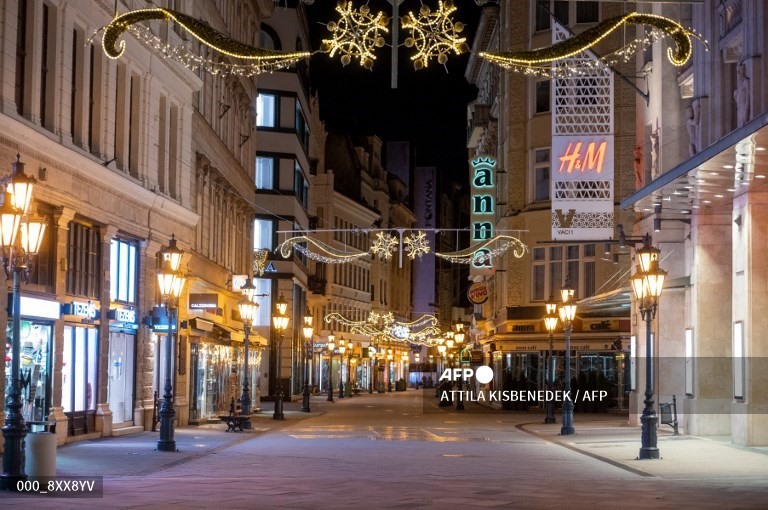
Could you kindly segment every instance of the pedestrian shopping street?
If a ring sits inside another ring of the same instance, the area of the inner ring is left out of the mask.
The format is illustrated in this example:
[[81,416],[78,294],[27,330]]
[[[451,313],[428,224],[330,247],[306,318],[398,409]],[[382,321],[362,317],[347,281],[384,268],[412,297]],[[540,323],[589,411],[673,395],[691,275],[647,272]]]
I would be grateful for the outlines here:
[[58,498],[2,494],[3,504],[25,504],[35,508],[183,508],[188,509],[319,508],[617,508],[617,500],[622,508],[765,508],[768,497],[768,448],[742,448],[711,437],[674,436],[664,427],[659,430],[660,460],[635,461],[640,444],[640,428],[625,426],[626,416],[575,414],[575,436],[559,437],[560,424],[543,425],[543,413],[506,412],[468,403],[463,413],[451,407],[439,408],[434,390],[410,390],[402,392],[368,394],[327,402],[324,397],[312,397],[312,413],[299,413],[299,402],[285,403],[285,421],[273,420],[269,402],[254,419],[254,430],[227,434],[223,424],[177,429],[178,452],[155,452],[157,433],[145,432],[135,435],[74,442],[58,449],[57,476],[104,476],[104,497],[91,499]]

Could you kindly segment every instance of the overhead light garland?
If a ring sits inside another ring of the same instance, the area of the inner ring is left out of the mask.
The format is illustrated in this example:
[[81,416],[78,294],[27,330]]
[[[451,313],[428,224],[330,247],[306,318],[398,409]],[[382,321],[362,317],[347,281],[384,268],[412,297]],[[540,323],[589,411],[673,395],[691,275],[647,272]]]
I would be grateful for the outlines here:
[[329,313],[324,316],[325,323],[335,323],[349,328],[350,332],[366,335],[377,341],[399,342],[403,343],[407,342],[425,345],[431,345],[436,341],[435,337],[440,336],[442,333],[438,326],[438,320],[434,315],[428,314],[423,315],[413,321],[408,322],[396,320],[392,312],[379,313],[371,310],[367,319],[363,321],[352,321],[336,311]]
[[405,41],[405,46],[416,49],[417,53],[411,57],[416,70],[426,68],[431,59],[435,59],[444,66],[448,60],[448,54],[452,51],[457,55],[467,52],[466,38],[458,36],[464,30],[464,24],[460,22],[454,22],[450,17],[457,9],[450,0],[445,1],[440,0],[436,11],[432,11],[427,5],[422,5],[418,16],[411,12],[401,18],[401,25],[403,29],[410,30],[410,35]]
[[[248,76],[273,71],[290,66],[301,60],[310,56],[310,52],[283,52],[258,48],[237,41],[215,30],[206,24],[192,17],[176,11],[160,8],[135,10],[115,17],[103,30],[102,46],[105,54],[112,59],[118,59],[125,53],[125,40],[117,41],[127,30],[137,37],[140,42],[160,52],[166,57],[178,62],[190,69],[196,71],[202,69],[212,74],[234,74]],[[194,53],[184,45],[173,45],[166,43],[148,28],[134,26],[138,23],[153,20],[174,21],[202,44],[225,56],[245,60],[245,63],[231,63],[202,57]]]
[[[608,19],[587,30],[568,39],[548,47],[535,50],[497,53],[482,52],[478,55],[492,63],[513,71],[531,75],[552,77],[583,72],[585,67],[612,65],[621,61],[626,61],[636,52],[663,37],[670,37],[676,46],[667,49],[667,56],[671,63],[677,66],[682,66],[689,60],[692,53],[692,44],[691,37],[695,37],[708,46],[698,33],[687,29],[678,23],[663,16],[633,12],[625,15]],[[578,62],[576,68],[553,64],[590,49],[624,24],[646,25],[652,27],[650,33],[607,55],[588,63]]]
[[528,247],[521,241],[517,238],[505,235],[498,235],[480,243],[459,251],[453,252],[435,252],[436,256],[454,263],[467,264],[473,263],[480,264],[485,262],[492,257],[500,255],[510,250],[515,258],[522,258],[528,251]]
[[363,5],[357,10],[353,8],[353,1],[342,1],[337,4],[335,9],[341,16],[338,21],[332,21],[327,24],[327,29],[332,33],[332,38],[322,40],[320,51],[334,57],[337,52],[341,54],[341,63],[345,66],[349,64],[353,58],[358,58],[361,66],[367,69],[372,69],[375,60],[374,49],[385,46],[385,40],[382,34],[390,32],[387,27],[389,20],[383,12],[372,13],[367,5]]
[[[298,236],[287,239],[278,245],[275,251],[280,253],[284,258],[288,258],[293,250],[299,251],[311,259],[326,263],[345,263],[368,256],[369,252],[355,252],[351,253],[338,250],[322,242],[306,236]],[[318,251],[311,250],[308,245],[314,246]]]

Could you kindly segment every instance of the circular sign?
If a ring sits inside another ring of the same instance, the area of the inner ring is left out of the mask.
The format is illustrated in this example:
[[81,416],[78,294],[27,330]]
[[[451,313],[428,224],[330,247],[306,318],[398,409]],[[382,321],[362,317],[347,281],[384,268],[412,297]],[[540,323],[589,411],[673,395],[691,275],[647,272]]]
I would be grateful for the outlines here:
[[487,284],[480,282],[472,284],[467,292],[467,296],[470,302],[474,304],[481,304],[488,300],[489,292]]

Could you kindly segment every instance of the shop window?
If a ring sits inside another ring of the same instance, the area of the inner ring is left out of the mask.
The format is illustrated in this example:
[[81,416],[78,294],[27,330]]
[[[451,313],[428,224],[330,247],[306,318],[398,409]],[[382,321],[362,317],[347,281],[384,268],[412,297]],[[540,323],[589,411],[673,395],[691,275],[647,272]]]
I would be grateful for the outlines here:
[[73,295],[77,295],[99,299],[101,281],[100,276],[100,233],[98,229],[90,227],[74,222],[70,222],[68,231],[67,248],[66,293]]
[[[51,407],[52,389],[52,324],[33,321],[20,320],[21,351],[20,374],[21,379],[22,411],[23,416],[26,421],[38,421],[47,419]],[[6,332],[5,376],[10,378],[12,361],[12,326],[10,320]],[[6,379],[6,388],[10,388],[10,381]]]
[[98,335],[96,328],[91,328],[72,326],[64,326],[64,336],[62,374],[62,404],[64,413],[73,413],[69,416],[72,421],[71,428],[76,432],[87,432],[87,427],[84,422],[84,412],[96,410],[97,390]]
[[111,242],[110,265],[110,297],[112,301],[136,304],[137,251],[137,244],[134,242],[130,242],[114,238]]

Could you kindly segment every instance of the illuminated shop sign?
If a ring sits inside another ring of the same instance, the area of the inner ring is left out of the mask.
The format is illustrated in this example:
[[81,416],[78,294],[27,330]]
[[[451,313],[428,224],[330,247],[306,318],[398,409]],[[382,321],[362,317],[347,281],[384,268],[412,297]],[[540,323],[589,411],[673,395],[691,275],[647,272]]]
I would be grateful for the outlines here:
[[62,305],[62,315],[67,315],[80,317],[85,321],[97,320],[99,317],[99,311],[94,303],[90,301],[86,302],[72,301],[73,302]]
[[[490,157],[479,157],[470,162],[472,173],[472,242],[479,242],[494,237],[494,197],[496,160]],[[472,263],[473,268],[491,268],[493,264],[488,249],[482,249],[475,252],[475,258]]]
[[194,309],[211,309],[216,310],[218,307],[218,294],[214,293],[191,293],[189,296],[189,308]]
[[138,327],[137,320],[137,314],[135,309],[127,308],[113,308],[108,311],[108,319],[117,323],[116,326],[121,327],[127,327],[135,329]]
[[[607,141],[586,143],[580,142],[570,142],[567,147],[564,154],[559,156],[560,165],[559,170],[560,173],[565,172],[569,174],[575,171],[583,173],[593,171],[599,174],[602,173],[606,150]],[[582,146],[586,147],[582,152]]]

